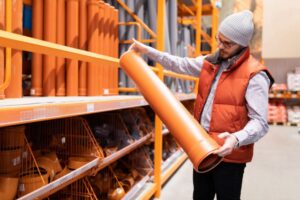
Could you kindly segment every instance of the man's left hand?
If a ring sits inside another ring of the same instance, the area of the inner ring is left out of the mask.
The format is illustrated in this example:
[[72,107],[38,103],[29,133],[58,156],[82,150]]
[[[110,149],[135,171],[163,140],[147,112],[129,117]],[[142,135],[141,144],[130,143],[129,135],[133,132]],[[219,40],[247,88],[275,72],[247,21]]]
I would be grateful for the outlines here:
[[231,153],[237,144],[238,142],[237,138],[233,135],[227,132],[225,132],[218,135],[219,138],[224,139],[224,144],[218,150],[214,151],[214,154],[218,154],[221,157],[223,157],[227,155],[231,154]]

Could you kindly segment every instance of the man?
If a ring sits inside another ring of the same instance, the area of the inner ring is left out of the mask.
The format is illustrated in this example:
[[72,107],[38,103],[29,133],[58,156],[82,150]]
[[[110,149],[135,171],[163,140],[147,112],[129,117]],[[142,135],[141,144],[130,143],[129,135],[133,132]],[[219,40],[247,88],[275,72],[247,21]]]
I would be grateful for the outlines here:
[[253,144],[265,135],[268,130],[267,116],[268,108],[268,91],[273,82],[273,79],[268,70],[250,55],[249,44],[253,34],[253,13],[248,10],[233,14],[224,19],[220,25],[216,39],[218,44],[218,50],[214,54],[195,58],[182,58],[158,51],[136,41],[130,48],[131,49],[146,55],[151,59],[162,64],[166,69],[199,77],[199,88],[195,105],[194,115],[203,127],[221,146],[215,153],[224,158],[223,162],[209,172],[201,174],[194,171],[193,176],[194,189],[193,198],[201,200],[213,200],[216,194],[218,200],[235,200],[240,199],[243,175],[246,163],[252,161],[253,151]]

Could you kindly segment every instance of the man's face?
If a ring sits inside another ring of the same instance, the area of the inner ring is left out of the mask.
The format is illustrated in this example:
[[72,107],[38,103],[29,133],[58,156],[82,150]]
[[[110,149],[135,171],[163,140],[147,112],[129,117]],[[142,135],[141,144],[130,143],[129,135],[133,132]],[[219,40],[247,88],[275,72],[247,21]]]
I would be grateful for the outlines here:
[[242,46],[239,45],[227,38],[223,35],[220,33],[218,33],[218,35],[216,37],[217,42],[219,50],[220,50],[220,57],[223,59],[227,59],[233,56],[241,50]]

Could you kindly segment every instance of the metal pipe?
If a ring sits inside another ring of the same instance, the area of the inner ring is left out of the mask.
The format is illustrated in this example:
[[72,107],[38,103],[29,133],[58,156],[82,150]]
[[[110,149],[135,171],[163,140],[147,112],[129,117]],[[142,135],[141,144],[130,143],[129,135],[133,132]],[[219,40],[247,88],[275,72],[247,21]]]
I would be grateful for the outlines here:
[[169,13],[170,29],[169,27],[170,38],[170,42],[171,54],[176,55],[177,55],[177,48],[178,36],[178,32],[177,15],[178,17],[177,8],[177,1],[170,1],[169,4],[170,4]]
[[[66,94],[65,74],[66,70],[66,61],[64,58],[58,57],[56,59],[56,96],[65,96]],[[65,26],[65,2],[66,4],[65,0],[57,0],[57,43],[63,45],[65,45],[65,31],[66,33]]]
[[[44,0],[44,40],[51,42],[56,43],[56,18],[57,0]],[[56,58],[53,56],[49,55],[45,55],[43,59],[44,68],[43,69],[43,80],[42,78],[43,86],[43,95],[48,96],[55,96],[55,86],[56,80],[55,82],[56,64]]]
[[[79,4],[78,0],[67,0],[67,4],[66,27],[66,44],[71,47],[78,48],[78,23],[79,11],[78,13]],[[67,96],[78,96],[78,60],[71,59],[67,59],[66,72],[66,92]]]
[[[43,72],[42,67],[43,59],[42,55],[37,53],[33,53],[32,56],[32,87],[30,92],[32,96],[42,96],[42,80]],[[39,39],[43,39],[43,17],[44,19],[43,12],[43,0],[35,0],[33,1],[32,10],[32,36],[35,38]]]
[[[5,49],[2,47],[0,47],[0,84],[1,86],[4,82],[5,62]],[[5,29],[5,0],[1,0],[0,3],[0,29],[3,30]],[[4,91],[2,88],[0,91],[0,99],[4,99],[5,98]]]
[[[98,52],[99,38],[99,25],[98,10],[99,12],[98,2],[95,0],[89,0],[88,3],[88,32],[88,49],[89,51],[97,53]],[[98,65],[95,63],[88,63],[87,74],[87,95],[90,96],[96,96],[100,93],[97,90],[97,85],[98,81],[97,74],[97,69]]]
[[[85,50],[87,50],[87,0],[80,0],[79,5],[79,48]],[[87,63],[82,61],[80,61],[79,64],[79,96],[83,96],[87,95]]]
[[[22,97],[22,51],[13,49],[12,51],[11,64],[11,70],[12,68],[11,75],[11,80],[9,85],[6,89],[5,92],[5,96],[8,98],[18,98]],[[12,32],[19,34],[22,34],[23,30],[22,26],[23,6],[23,1],[21,0],[16,0],[12,2],[12,15],[13,13],[12,22]]]
[[219,148],[219,146],[205,131],[197,121],[174,96],[171,92],[163,83],[152,71],[144,61],[144,60],[135,53],[130,51],[121,56],[120,61],[120,65],[124,70],[135,82],[139,88],[140,91],[148,102],[155,112],[166,125],[170,132],[187,154],[198,172],[205,172],[210,170],[216,166],[223,159],[212,152]]
[[157,36],[142,20],[138,18],[136,14],[121,0],[117,0],[117,1],[124,9],[125,10],[130,14],[128,15],[131,15],[133,19],[134,19],[141,24],[146,31],[154,38],[158,37]]

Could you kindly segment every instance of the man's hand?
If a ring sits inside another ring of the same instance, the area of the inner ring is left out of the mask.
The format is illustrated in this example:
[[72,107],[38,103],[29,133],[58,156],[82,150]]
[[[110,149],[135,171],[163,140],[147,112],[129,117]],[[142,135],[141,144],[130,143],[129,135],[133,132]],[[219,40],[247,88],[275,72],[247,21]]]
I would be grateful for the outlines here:
[[138,53],[144,54],[148,52],[147,46],[142,43],[138,41],[133,38],[132,41],[133,39],[133,43],[129,48],[129,50],[132,50]]
[[223,146],[221,146],[218,150],[214,151],[214,154],[218,154],[221,157],[223,157],[227,155],[231,154],[231,153],[237,144],[238,142],[237,138],[233,135],[227,132],[226,132],[219,134],[218,137],[225,140]]

